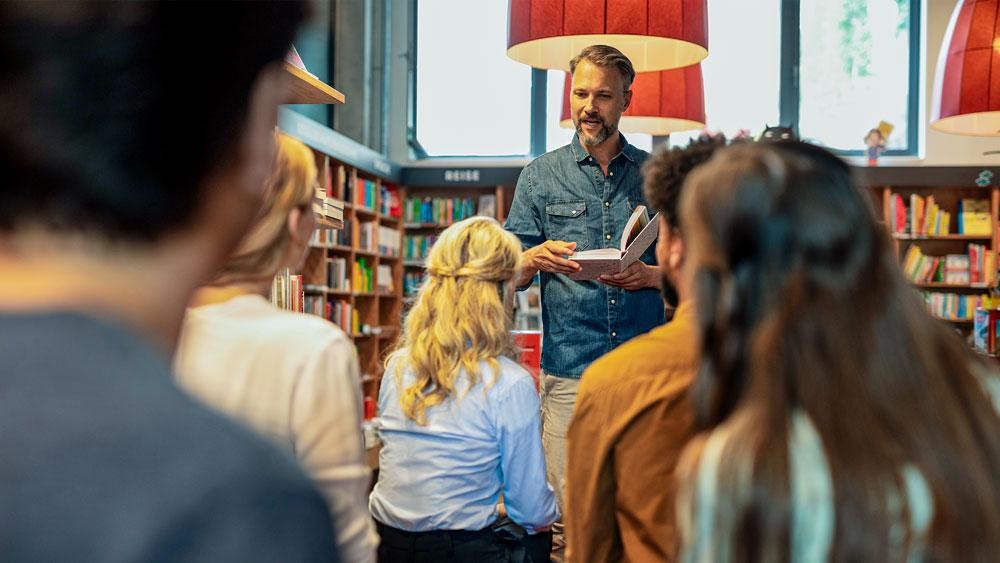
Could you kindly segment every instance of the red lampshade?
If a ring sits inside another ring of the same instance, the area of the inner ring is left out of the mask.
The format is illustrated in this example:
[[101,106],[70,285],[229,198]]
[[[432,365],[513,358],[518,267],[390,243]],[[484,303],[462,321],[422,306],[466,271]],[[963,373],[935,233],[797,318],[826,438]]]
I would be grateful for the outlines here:
[[570,60],[586,47],[595,44],[605,44],[618,48],[630,59],[637,72],[652,71],[689,66],[707,57],[707,0],[509,0],[508,23],[508,57],[536,68],[568,70]]
[[[664,135],[674,132],[705,128],[706,121],[704,103],[702,72],[699,63],[684,68],[638,74],[632,86],[633,94],[630,106],[624,113],[618,126],[622,132],[647,133],[654,135]],[[560,126],[573,129],[570,105],[571,78],[568,72],[565,78],[563,105]]]
[[961,0],[954,10],[941,50],[935,80],[931,127],[944,132],[980,136],[1000,136],[1000,0]]

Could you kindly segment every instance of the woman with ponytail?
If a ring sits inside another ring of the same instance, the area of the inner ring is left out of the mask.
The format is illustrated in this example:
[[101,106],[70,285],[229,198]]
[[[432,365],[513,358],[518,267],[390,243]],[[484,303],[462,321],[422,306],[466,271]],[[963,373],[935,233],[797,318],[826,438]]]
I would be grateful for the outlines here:
[[212,280],[197,291],[185,317],[175,361],[179,386],[206,404],[242,422],[297,459],[325,497],[336,532],[337,547],[343,561],[365,563],[373,560],[378,539],[365,502],[372,475],[364,461],[358,362],[353,344],[339,327],[320,317],[275,308],[269,299],[273,277],[285,268],[301,272],[315,225],[312,207],[318,172],[311,149],[286,134],[276,134],[277,153],[271,175],[265,187],[263,200],[251,229]]
[[688,245],[687,274],[696,289],[702,364],[693,389],[696,422],[705,433],[688,450],[682,463],[679,520],[686,561],[996,561],[1000,550],[1000,425],[996,372],[984,366],[948,327],[932,318],[902,275],[884,228],[876,223],[868,201],[842,161],[826,151],[801,142],[729,147],[691,175],[681,203],[681,225]]
[[539,400],[531,375],[513,360],[515,351],[510,334],[512,323],[510,305],[521,252],[519,241],[491,218],[475,217],[457,223],[444,230],[427,257],[428,278],[407,318],[399,348],[388,358],[379,398],[379,430],[382,441],[379,479],[370,498],[370,508],[382,536],[379,561],[472,561],[478,563],[509,560],[508,549],[490,528],[499,519],[498,503],[501,492],[507,515],[529,535],[544,541],[549,534],[540,536],[558,517],[552,490],[546,482],[540,430]]

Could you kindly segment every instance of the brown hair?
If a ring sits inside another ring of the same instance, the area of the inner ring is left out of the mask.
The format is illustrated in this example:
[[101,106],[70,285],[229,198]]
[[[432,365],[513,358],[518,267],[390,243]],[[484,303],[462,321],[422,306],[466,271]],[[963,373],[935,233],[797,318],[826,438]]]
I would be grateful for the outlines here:
[[675,229],[680,227],[678,215],[679,208],[678,204],[682,186],[689,173],[696,167],[709,160],[718,149],[726,145],[726,139],[724,135],[712,136],[705,135],[696,139],[691,140],[687,147],[663,148],[646,160],[642,169],[645,197],[654,211],[660,213],[670,227]]
[[736,560],[787,559],[791,532],[789,457],[791,413],[805,413],[819,434],[833,486],[835,522],[831,561],[905,559],[914,539],[902,469],[915,468],[929,486],[934,516],[928,529],[923,554],[928,560],[995,561],[1000,545],[1000,418],[984,387],[996,378],[952,331],[931,317],[904,279],[885,230],[876,223],[870,205],[844,162],[824,150],[801,142],[731,147],[693,173],[681,202],[682,225],[689,245],[701,340],[701,367],[693,389],[697,423],[710,430],[725,422],[734,434],[722,453],[717,480],[719,499],[726,499],[732,529],[716,540],[731,544]]
[[215,278],[213,284],[224,284],[273,276],[281,266],[281,262],[291,238],[288,228],[288,215],[294,208],[301,208],[306,213],[312,213],[311,204],[317,184],[317,168],[312,151],[299,141],[280,132],[276,135],[277,147],[276,163],[265,192],[263,202],[253,226]]
[[592,45],[585,48],[575,57],[570,62],[570,74],[572,75],[580,61],[585,60],[595,65],[602,67],[616,67],[622,76],[624,85],[624,91],[628,92],[633,82],[636,74],[633,66],[631,62],[622,52],[615,48],[607,45]]

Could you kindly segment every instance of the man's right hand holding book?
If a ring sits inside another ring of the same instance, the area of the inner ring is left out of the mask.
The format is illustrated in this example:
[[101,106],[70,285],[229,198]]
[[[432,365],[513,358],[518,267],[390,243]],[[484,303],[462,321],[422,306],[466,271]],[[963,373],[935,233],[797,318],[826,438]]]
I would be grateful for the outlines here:
[[517,281],[518,286],[527,285],[538,271],[544,271],[553,273],[568,274],[575,273],[581,269],[580,265],[576,262],[566,258],[574,253],[577,243],[553,240],[549,240],[526,250],[522,253],[522,269]]

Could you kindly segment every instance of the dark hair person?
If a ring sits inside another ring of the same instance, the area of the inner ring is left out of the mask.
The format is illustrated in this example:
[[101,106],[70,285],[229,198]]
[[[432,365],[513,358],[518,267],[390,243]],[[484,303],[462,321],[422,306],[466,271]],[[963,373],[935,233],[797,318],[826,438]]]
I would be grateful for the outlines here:
[[307,9],[305,2],[47,2],[8,0],[0,2],[0,314],[0,558],[6,563],[49,561],[212,562],[337,561],[330,516],[323,499],[290,457],[178,390],[167,363],[193,289],[213,273],[246,232],[258,209],[273,159],[278,106],[289,98],[283,59]]
[[931,318],[902,276],[887,237],[845,163],[826,151],[801,142],[736,146],[725,150],[693,173],[682,197],[681,223],[688,246],[688,277],[694,281],[701,340],[701,368],[694,391],[697,424],[707,432],[690,448],[682,465],[679,515],[685,561],[897,561],[912,560],[995,561],[1000,549],[1000,420],[996,408],[997,379],[945,325]]

